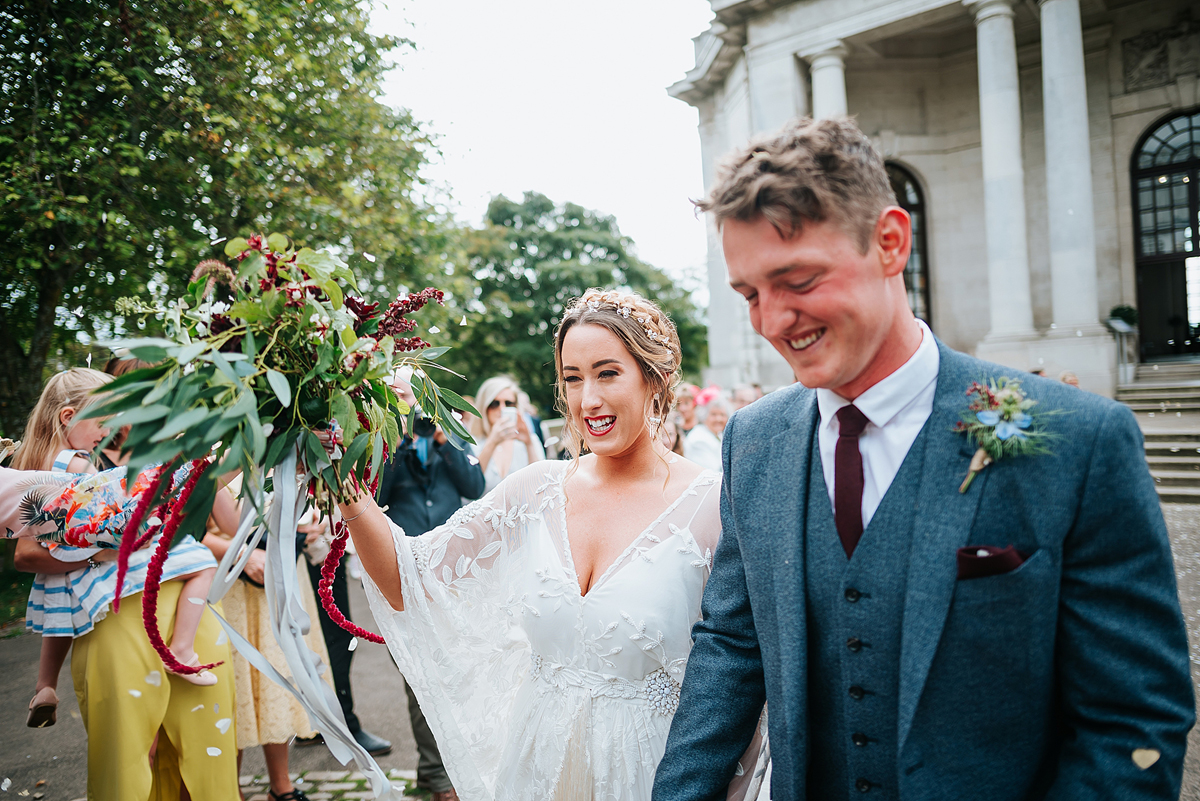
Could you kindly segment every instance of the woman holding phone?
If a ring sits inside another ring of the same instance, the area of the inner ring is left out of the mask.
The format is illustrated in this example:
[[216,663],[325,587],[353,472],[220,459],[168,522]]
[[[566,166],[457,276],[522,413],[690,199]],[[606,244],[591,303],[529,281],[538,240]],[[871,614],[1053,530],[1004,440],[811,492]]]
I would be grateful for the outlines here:
[[507,376],[496,376],[484,381],[476,396],[478,407],[482,414],[481,422],[484,438],[478,456],[486,481],[485,491],[489,492],[508,475],[532,463],[543,460],[545,456],[540,440],[531,433],[528,422],[518,409],[520,388],[514,380]]

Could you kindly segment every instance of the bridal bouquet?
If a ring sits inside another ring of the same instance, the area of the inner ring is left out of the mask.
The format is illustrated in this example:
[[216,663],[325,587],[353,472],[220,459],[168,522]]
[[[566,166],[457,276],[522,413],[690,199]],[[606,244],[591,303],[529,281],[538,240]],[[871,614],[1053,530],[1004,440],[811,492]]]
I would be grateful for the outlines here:
[[[432,287],[396,300],[383,310],[357,296],[354,276],[345,262],[333,254],[295,245],[287,236],[275,234],[231,239],[223,250],[233,263],[212,259],[199,262],[185,295],[160,308],[134,298],[118,300],[118,313],[162,318],[166,337],[134,339],[111,344],[154,366],[132,371],[104,386],[105,399],[89,408],[87,416],[109,418],[106,424],[113,432],[131,426],[121,449],[129,458],[129,476],[156,465],[122,536],[118,564],[118,599],[130,553],[157,535],[159,568],[173,539],[191,533],[201,537],[218,488],[218,477],[238,469],[269,491],[273,481],[265,476],[293,453],[310,477],[306,490],[315,506],[330,513],[335,503],[375,484],[381,464],[402,437],[401,422],[410,430],[416,413],[389,386],[397,368],[411,368],[411,383],[422,412],[466,442],[473,441],[451,410],[474,411],[458,394],[438,386],[429,375],[446,348],[435,348],[414,334],[417,324],[409,317],[431,302],[442,302],[443,292]],[[337,448],[329,455],[313,431],[332,423]],[[176,665],[165,647],[159,650],[168,665],[182,673],[195,670]],[[157,629],[147,611],[147,631],[156,641]],[[291,480],[276,474],[274,482]]]

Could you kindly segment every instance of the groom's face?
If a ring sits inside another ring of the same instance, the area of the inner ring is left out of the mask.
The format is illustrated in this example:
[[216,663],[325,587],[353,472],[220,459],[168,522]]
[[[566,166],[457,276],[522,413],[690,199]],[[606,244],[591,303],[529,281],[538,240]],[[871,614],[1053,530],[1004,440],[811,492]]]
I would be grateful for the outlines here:
[[[763,216],[749,222],[730,219],[723,223],[723,248],[732,287],[748,300],[751,325],[785,358],[802,384],[811,388],[827,387],[851,399],[862,391],[855,389],[883,345],[895,315],[894,284],[897,271],[889,248],[888,229],[908,223],[905,213],[893,207],[883,214],[865,254],[860,252],[853,238],[834,222],[806,223],[795,236],[784,238]],[[900,243],[907,259],[907,241]],[[890,213],[898,212],[900,217],[888,218]]]

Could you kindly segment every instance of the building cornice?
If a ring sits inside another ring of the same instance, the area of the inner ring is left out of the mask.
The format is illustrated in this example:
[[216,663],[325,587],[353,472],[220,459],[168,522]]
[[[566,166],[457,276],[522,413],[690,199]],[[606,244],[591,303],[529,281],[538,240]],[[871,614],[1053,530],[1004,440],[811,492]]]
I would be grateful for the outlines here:
[[737,59],[742,55],[745,43],[745,26],[729,28],[719,22],[714,22],[708,30],[695,37],[696,65],[682,80],[668,87],[667,91],[671,96],[695,106],[711,95],[723,81]]

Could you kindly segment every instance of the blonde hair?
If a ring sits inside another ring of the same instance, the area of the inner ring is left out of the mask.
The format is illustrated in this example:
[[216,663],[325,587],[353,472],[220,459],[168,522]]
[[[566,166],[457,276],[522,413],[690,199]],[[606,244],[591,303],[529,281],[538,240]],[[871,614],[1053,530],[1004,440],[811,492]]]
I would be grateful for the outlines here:
[[555,334],[555,360],[558,409],[565,422],[566,446],[577,459],[584,446],[584,439],[569,411],[563,374],[562,349],[567,332],[576,325],[596,325],[607,329],[619,339],[637,363],[650,389],[646,413],[653,437],[674,406],[676,390],[680,381],[681,349],[675,325],[658,305],[632,292],[607,291],[592,288],[568,307]]
[[491,426],[488,416],[488,407],[500,393],[508,389],[512,389],[519,403],[520,391],[519,385],[512,377],[505,375],[500,375],[488,379],[483,382],[476,394],[477,408],[480,412],[481,416],[480,420],[483,433],[485,437],[491,433]]
[[695,204],[701,211],[712,212],[719,229],[727,218],[750,223],[762,216],[786,239],[798,233],[805,223],[834,220],[852,237],[861,253],[866,253],[881,212],[897,203],[882,157],[852,120],[842,117],[817,120],[805,118],[792,121],[776,133],[766,135],[733,152],[719,166],[716,179],[708,197]]
[[[48,380],[37,403],[28,418],[21,444],[13,457],[12,467],[21,470],[49,470],[58,451],[66,449],[69,430],[84,409],[97,399],[91,392],[112,381],[112,376],[90,368],[73,368],[54,375]],[[62,424],[61,411],[72,407],[76,413],[70,424]]]

